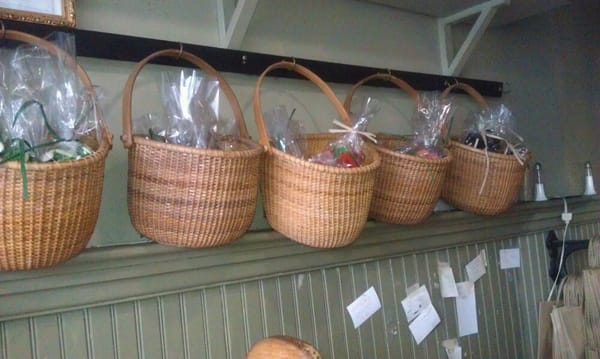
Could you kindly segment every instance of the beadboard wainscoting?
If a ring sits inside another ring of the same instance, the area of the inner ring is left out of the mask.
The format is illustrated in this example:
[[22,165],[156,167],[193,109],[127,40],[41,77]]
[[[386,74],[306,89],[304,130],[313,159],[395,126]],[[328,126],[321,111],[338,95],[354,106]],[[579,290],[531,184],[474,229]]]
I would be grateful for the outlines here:
[[[314,344],[326,358],[446,358],[440,341],[458,336],[455,300],[441,298],[437,273],[437,261],[450,262],[457,281],[466,280],[465,265],[483,250],[487,252],[487,273],[476,284],[479,333],[458,339],[467,358],[534,358],[537,342],[537,303],[546,297],[552,283],[547,275],[549,260],[545,246],[545,236],[553,228],[560,237],[562,200],[548,202],[521,204],[507,214],[495,217],[481,217],[459,212],[438,213],[421,226],[393,226],[370,223],[359,240],[349,247],[333,250],[317,250],[296,244],[272,232],[250,233],[231,246],[205,250],[188,250],[151,244],[88,250],[70,262],[49,270],[0,274],[0,358],[215,358],[243,358],[252,343],[266,336],[280,334],[297,336]],[[400,302],[406,295],[406,288],[416,282],[427,286],[442,322],[422,344],[416,345],[412,337]],[[583,239],[600,234],[600,205],[597,198],[568,200],[575,216],[568,233],[568,239]],[[354,328],[345,307],[372,285],[381,299],[382,309],[358,329]],[[519,247],[521,256],[521,268],[500,270],[499,249]],[[577,255],[567,261],[571,272],[585,267],[585,255]]]

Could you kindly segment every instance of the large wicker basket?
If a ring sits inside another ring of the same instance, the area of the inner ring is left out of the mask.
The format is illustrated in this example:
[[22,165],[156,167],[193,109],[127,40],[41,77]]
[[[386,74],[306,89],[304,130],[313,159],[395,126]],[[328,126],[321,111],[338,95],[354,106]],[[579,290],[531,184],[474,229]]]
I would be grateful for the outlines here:
[[247,354],[246,359],[320,359],[322,358],[319,352],[310,343],[294,337],[281,335],[279,336],[273,336],[262,339],[256,342]]
[[[80,253],[90,240],[96,224],[100,206],[103,183],[105,160],[111,147],[112,136],[101,120],[101,114],[98,110],[96,115],[102,125],[102,134],[98,149],[91,155],[79,160],[47,163],[26,163],[26,176],[29,198],[24,200],[23,179],[18,162],[11,161],[0,165],[0,270],[25,270],[49,267],[65,261]],[[76,64],[74,59],[49,42],[22,32],[5,30],[3,38],[37,45],[52,54],[58,55],[76,69],[78,76],[87,90],[93,93],[93,89],[90,79],[84,70]]]
[[[137,231],[158,243],[183,247],[212,247],[230,243],[244,234],[251,224],[255,213],[258,190],[258,179],[262,148],[250,140],[238,101],[224,78],[211,66],[197,56],[181,50],[168,49],[153,53],[138,63],[127,80],[123,96],[123,142],[128,151],[128,206],[132,224]],[[132,134],[131,111],[134,83],[139,73],[148,62],[159,57],[167,57],[186,60],[219,80],[219,87],[230,103],[241,136],[242,150],[228,151],[201,149],[179,145],[163,143]]]
[[[381,163],[376,151],[367,146],[365,150],[366,158],[363,166],[355,168],[338,168],[310,162],[279,151],[271,146],[265,126],[261,107],[260,90],[263,80],[268,73],[276,69],[285,69],[294,71],[310,80],[324,92],[344,121],[349,122],[348,114],[329,86],[310,70],[298,64],[282,61],[269,66],[260,76],[255,88],[253,106],[261,143],[266,147],[266,151],[261,188],[267,221],[277,231],[293,240],[309,246],[324,248],[340,247],[350,244],[358,237],[366,222],[371,201],[376,170]],[[318,153],[338,136],[330,134],[311,134],[304,137],[308,156]]]
[[[516,202],[523,183],[526,165],[520,164],[514,156],[489,152],[471,147],[455,141],[450,141],[449,149],[454,159],[450,166],[442,192],[442,198],[451,205],[463,210],[482,215],[496,215],[506,211]],[[463,83],[457,83],[444,90],[444,96],[448,95],[452,89],[457,88],[461,89],[471,96],[481,108],[487,108],[488,104],[482,96],[472,87]]]
[[[414,224],[422,222],[432,214],[434,208],[440,197],[447,170],[453,157],[448,153],[444,158],[436,159],[425,159],[415,156],[401,153],[393,150],[405,142],[403,138],[397,136],[379,135],[376,148],[381,158],[381,165],[377,172],[372,203],[370,209],[370,217],[380,221],[396,224]],[[354,94],[360,86],[370,81],[377,80],[389,81],[405,91],[418,103],[419,96],[417,91],[404,81],[390,74],[375,74],[365,78],[354,85],[347,95],[344,104],[345,108],[349,111]]]

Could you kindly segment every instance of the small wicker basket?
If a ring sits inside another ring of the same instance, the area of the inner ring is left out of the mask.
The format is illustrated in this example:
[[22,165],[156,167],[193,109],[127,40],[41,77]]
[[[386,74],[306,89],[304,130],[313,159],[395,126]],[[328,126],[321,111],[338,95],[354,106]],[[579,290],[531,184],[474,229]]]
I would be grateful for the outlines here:
[[[451,154],[439,159],[426,159],[394,151],[400,145],[406,141],[398,136],[384,136],[378,135],[378,144],[376,148],[381,158],[381,165],[377,172],[372,203],[370,209],[370,217],[379,221],[396,224],[416,224],[424,221],[432,214],[434,208],[440,197],[447,170],[452,159]],[[354,85],[347,95],[344,104],[345,108],[349,111],[354,94],[361,85],[373,80],[382,80],[389,81],[405,91],[418,103],[420,95],[408,83],[390,74],[375,74],[365,78]]]
[[[92,235],[97,221],[101,200],[104,174],[105,160],[112,146],[112,136],[102,121],[101,113],[97,110],[96,115],[102,127],[102,134],[98,149],[91,155],[78,160],[46,163],[29,163],[25,164],[29,198],[25,201],[23,190],[23,179],[18,162],[12,161],[0,164],[0,270],[9,271],[35,269],[49,267],[65,261],[80,253],[86,246]],[[87,74],[72,58],[50,42],[22,32],[5,30],[3,38],[37,45],[54,55],[58,55],[73,66],[87,91],[94,92],[92,84]]]
[[289,336],[272,336],[256,342],[246,356],[247,359],[320,359],[322,358],[319,352],[310,344],[297,338]]
[[[198,57],[182,50],[168,49],[153,53],[138,63],[127,80],[123,96],[123,142],[128,151],[128,206],[132,224],[137,231],[158,243],[183,247],[212,247],[230,243],[244,234],[251,224],[255,213],[258,190],[258,179],[262,148],[250,140],[239,104],[232,90],[225,80],[214,68]],[[131,112],[133,87],[138,74],[148,62],[159,57],[168,57],[186,60],[219,80],[219,86],[231,105],[239,130],[244,149],[233,151],[194,148],[180,145],[163,143],[140,136],[132,136]]]
[[[442,198],[451,205],[465,211],[483,215],[496,215],[506,211],[516,203],[523,181],[526,165],[520,164],[514,156],[488,152],[454,141],[450,141],[449,149],[454,159],[450,166],[442,192]],[[447,96],[453,88],[461,89],[471,96],[481,108],[487,108],[488,104],[482,96],[472,87],[463,83],[456,83],[445,90],[443,95]]]
[[[296,72],[311,81],[322,90],[334,106],[338,113],[347,124],[350,120],[347,113],[329,86],[310,70],[298,64],[282,61],[269,66],[260,76],[255,88],[253,106],[261,144],[265,146],[266,152],[261,187],[266,218],[272,228],[293,240],[312,247],[329,248],[345,246],[357,239],[366,222],[371,201],[376,171],[380,164],[379,155],[369,146],[365,146],[366,159],[363,166],[355,168],[339,168],[310,162],[285,153],[272,147],[265,127],[261,105],[260,92],[261,84],[268,73],[276,69],[285,69]],[[324,134],[311,134],[303,136],[308,156],[318,153],[340,135]]]

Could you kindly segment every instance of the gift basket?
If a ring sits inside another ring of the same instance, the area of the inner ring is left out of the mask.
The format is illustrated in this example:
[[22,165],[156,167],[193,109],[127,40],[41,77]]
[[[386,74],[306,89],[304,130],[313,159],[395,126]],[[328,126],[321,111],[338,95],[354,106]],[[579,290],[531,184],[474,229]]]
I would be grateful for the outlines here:
[[451,205],[460,209],[482,215],[497,215],[509,209],[517,200],[523,181],[526,165],[531,155],[523,145],[522,140],[512,128],[512,115],[506,106],[490,107],[482,96],[472,87],[463,83],[457,83],[448,87],[444,92],[445,97],[455,88],[463,90],[474,99],[481,108],[481,112],[475,116],[474,125],[466,130],[460,137],[450,141],[449,149],[454,159],[450,166],[442,192],[442,198]]
[[447,170],[452,158],[448,151],[440,147],[438,153],[432,152],[430,148],[436,149],[441,136],[445,135],[446,121],[449,115],[448,108],[439,103],[439,98],[432,97],[431,101],[426,101],[406,82],[390,74],[375,74],[365,78],[353,86],[346,97],[344,105],[349,112],[354,94],[360,86],[370,81],[377,80],[389,81],[405,91],[417,102],[417,127],[422,129],[412,140],[401,136],[377,135],[378,143],[376,148],[381,158],[381,165],[377,172],[372,203],[370,209],[370,217],[380,221],[397,224],[413,224],[422,222],[431,215],[440,195]]
[[[182,50],[167,49],[153,53],[138,63],[127,80],[123,96],[123,144],[128,150],[128,206],[132,224],[139,233],[159,243],[184,247],[209,247],[227,244],[243,235],[251,224],[255,213],[258,190],[258,179],[262,148],[250,140],[238,101],[228,83],[214,68],[198,57]],[[167,127],[157,128],[153,122],[148,133],[132,133],[132,98],[135,81],[139,73],[148,62],[159,57],[166,57],[185,60],[203,71],[203,76],[189,69],[183,70],[176,77],[163,76],[163,82],[162,100],[172,122]],[[220,121],[214,107],[218,102],[218,90],[224,93],[232,109],[238,134],[218,137],[215,131]]]
[[266,152],[261,184],[261,190],[266,217],[273,229],[300,243],[314,247],[329,248],[344,246],[353,242],[359,235],[367,220],[375,178],[375,172],[380,163],[379,155],[369,146],[363,146],[358,152],[354,144],[365,121],[360,121],[355,128],[346,129],[343,134],[304,134],[298,139],[305,151],[303,159],[284,151],[270,140],[262,111],[260,89],[265,76],[275,69],[284,69],[296,72],[311,81],[325,94],[345,123],[351,123],[347,113],[329,86],[310,70],[298,64],[282,61],[270,66],[261,74],[255,87],[253,107],[261,144],[265,146]]
[[22,43],[13,50],[3,49],[0,63],[2,74],[0,88],[0,190],[1,194],[0,217],[0,270],[25,270],[49,267],[68,260],[82,251],[90,240],[97,221],[102,192],[105,160],[111,147],[112,137],[102,120],[101,114],[96,105],[96,95],[88,74],[77,64],[73,54],[74,42],[72,35],[57,33],[53,43],[22,32],[3,29],[2,38]]

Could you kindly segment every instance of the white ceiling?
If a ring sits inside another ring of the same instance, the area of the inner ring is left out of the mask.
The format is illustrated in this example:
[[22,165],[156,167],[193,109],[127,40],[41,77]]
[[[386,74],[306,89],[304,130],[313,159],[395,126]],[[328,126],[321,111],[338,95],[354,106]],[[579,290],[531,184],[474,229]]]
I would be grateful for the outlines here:
[[[486,0],[362,0],[365,1],[375,3],[396,8],[405,11],[436,17],[443,17],[448,16],[465,9],[484,2]],[[571,0],[512,0],[510,5],[500,7],[494,18],[492,25],[504,25],[513,22],[571,3]]]

